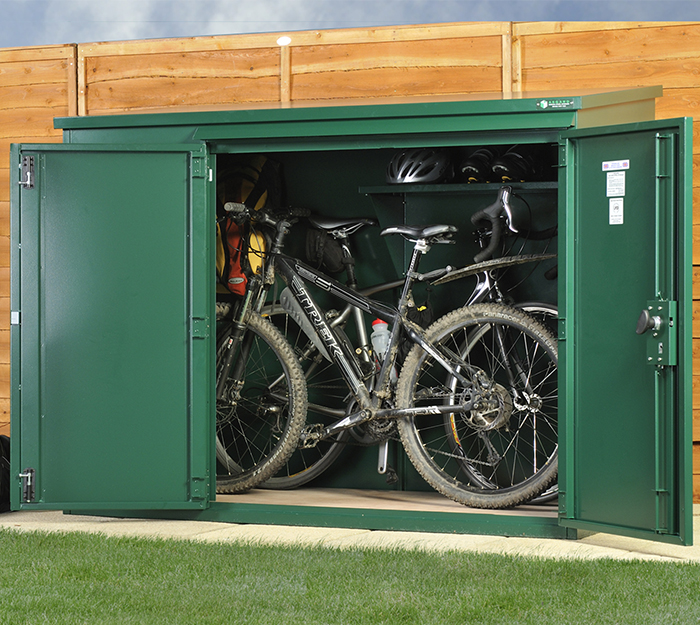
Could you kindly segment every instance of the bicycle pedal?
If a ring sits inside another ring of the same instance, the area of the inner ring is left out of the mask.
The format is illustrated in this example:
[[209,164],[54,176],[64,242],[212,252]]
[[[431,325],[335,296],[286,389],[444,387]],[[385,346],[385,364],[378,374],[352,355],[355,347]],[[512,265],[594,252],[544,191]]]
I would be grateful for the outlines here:
[[386,472],[386,483],[390,485],[397,483],[399,481],[399,477],[396,471],[390,466],[388,466]]
[[298,445],[298,448],[303,449],[309,449],[315,447],[322,438],[325,428],[324,424],[320,423],[316,424],[311,424],[304,427],[301,433]]

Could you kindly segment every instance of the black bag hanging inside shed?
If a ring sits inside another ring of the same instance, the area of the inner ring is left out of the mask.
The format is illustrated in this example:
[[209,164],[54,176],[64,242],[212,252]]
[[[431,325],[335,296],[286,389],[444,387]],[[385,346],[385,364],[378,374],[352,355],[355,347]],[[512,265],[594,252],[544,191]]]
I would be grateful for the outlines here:
[[0,435],[0,512],[6,512],[10,510],[10,440],[8,436]]
[[264,235],[248,223],[239,224],[229,217],[223,207],[226,202],[244,203],[250,210],[273,209],[280,207],[281,197],[281,181],[279,165],[262,155],[220,155],[221,166],[217,175],[217,201],[216,264],[217,286],[217,294],[245,295],[248,280],[253,274],[261,272],[267,245]]
[[307,260],[314,266],[319,269],[322,267],[329,273],[334,274],[342,272],[345,267],[344,256],[341,244],[334,238],[322,230],[311,228],[307,231],[306,246],[306,252]]

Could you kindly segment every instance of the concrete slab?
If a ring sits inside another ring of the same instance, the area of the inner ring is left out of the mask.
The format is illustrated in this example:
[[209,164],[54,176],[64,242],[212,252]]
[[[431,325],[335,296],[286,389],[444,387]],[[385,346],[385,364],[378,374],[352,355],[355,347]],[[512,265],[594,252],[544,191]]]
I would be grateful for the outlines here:
[[684,547],[605,534],[592,534],[576,541],[454,534],[378,531],[355,529],[237,524],[195,521],[151,520],[65,515],[59,511],[25,511],[0,514],[0,527],[21,531],[64,532],[82,531],[110,536],[131,536],[211,542],[248,542],[271,545],[321,546],[346,549],[381,548],[439,551],[457,550],[530,557],[587,559],[605,558],[686,562],[700,562],[700,505],[694,505],[694,546]]

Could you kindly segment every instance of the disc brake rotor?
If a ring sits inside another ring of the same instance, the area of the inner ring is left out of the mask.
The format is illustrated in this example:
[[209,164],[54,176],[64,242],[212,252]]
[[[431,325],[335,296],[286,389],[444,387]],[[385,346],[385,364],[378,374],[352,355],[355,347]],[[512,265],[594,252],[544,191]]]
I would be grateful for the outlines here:
[[513,401],[510,394],[507,389],[498,383],[494,383],[489,390],[481,393],[481,397],[476,401],[473,409],[461,416],[468,426],[478,431],[488,431],[502,428],[507,426],[513,411]]

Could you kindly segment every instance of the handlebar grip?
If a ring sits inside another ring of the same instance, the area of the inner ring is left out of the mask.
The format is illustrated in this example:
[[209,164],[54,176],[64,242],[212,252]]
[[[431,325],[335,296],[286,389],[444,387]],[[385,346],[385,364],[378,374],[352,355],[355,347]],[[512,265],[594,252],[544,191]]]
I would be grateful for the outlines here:
[[224,205],[224,210],[230,213],[239,214],[247,212],[249,208],[245,204],[236,202],[226,202]]
[[293,217],[307,217],[311,215],[310,209],[304,208],[289,208],[289,215]]
[[[491,258],[494,252],[500,244],[502,229],[502,222],[500,218],[484,211],[480,211],[472,216],[472,221],[475,225],[480,221],[489,221],[492,229],[489,245],[474,256],[474,261],[478,263]],[[479,214],[483,212],[483,216]],[[475,220],[478,215],[480,217]]]

